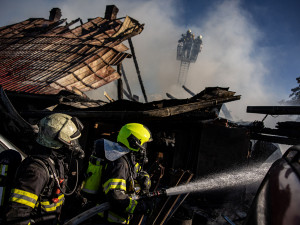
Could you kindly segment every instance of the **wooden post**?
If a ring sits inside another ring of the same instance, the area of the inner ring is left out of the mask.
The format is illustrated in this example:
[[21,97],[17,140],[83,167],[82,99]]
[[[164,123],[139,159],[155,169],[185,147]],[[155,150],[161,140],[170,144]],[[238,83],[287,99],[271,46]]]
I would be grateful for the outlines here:
[[136,58],[134,49],[133,44],[131,38],[128,39],[128,40],[130,47],[133,58],[137,73],[139,82],[141,87],[144,98],[146,103],[148,102],[147,96],[145,90],[141,76],[140,72]]
[[[118,100],[122,100],[123,98],[123,83],[121,77],[118,79]],[[122,75],[121,70],[121,65],[120,63],[117,67],[117,72],[121,75]]]
[[130,97],[128,98],[133,99],[129,83],[127,78],[125,72],[123,65],[121,63],[121,70],[123,78],[124,78],[125,84],[127,88],[128,93]]

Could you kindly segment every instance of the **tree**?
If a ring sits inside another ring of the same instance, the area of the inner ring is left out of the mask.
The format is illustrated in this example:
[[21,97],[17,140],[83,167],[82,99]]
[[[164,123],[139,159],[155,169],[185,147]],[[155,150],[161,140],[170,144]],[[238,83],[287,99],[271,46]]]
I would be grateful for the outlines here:
[[291,100],[284,101],[286,100],[282,100],[280,103],[287,105],[300,105],[300,77],[296,78],[298,85],[299,86],[291,89],[292,93],[289,95],[290,99]]

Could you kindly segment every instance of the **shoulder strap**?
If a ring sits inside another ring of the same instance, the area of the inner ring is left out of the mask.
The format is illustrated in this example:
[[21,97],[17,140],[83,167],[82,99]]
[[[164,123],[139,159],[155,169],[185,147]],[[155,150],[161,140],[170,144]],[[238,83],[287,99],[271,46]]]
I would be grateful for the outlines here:
[[45,162],[38,158],[32,158],[34,162],[36,162],[41,166],[43,167],[47,174],[48,181],[49,181],[50,175],[49,169],[48,168]]
[[[49,157],[42,156],[38,155],[33,155],[35,156],[30,156],[33,161],[38,163],[39,165],[43,167],[47,174],[47,182],[44,188],[45,191],[41,194],[44,195],[49,195],[52,191],[50,187],[52,187],[54,183],[54,180],[55,176],[53,171],[55,171],[54,165],[53,164],[50,160]],[[45,187],[49,186],[48,187],[48,188]]]
[[55,162],[49,157],[41,155],[35,155],[30,157],[37,162],[41,162],[45,167],[46,165],[46,168],[49,173],[50,176],[50,172],[56,171],[55,168]]
[[131,155],[126,154],[124,157],[124,158],[128,165],[130,171],[130,175],[133,177],[134,177],[135,171],[135,165],[131,157]]
[[[132,183],[132,185],[134,188],[135,182],[133,176],[133,172],[134,174],[132,163],[129,163],[132,161],[128,159],[127,155],[125,155],[124,158],[128,165],[129,169],[129,173],[130,179]],[[135,191],[135,190],[133,187],[134,193]]]

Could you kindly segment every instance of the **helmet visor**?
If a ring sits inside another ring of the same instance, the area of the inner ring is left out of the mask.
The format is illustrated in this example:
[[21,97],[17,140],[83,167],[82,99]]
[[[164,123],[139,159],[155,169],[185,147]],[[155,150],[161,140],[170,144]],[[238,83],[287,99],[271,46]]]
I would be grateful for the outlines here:
[[80,137],[81,133],[82,129],[83,131],[84,126],[81,122],[77,117],[72,117],[71,120],[75,125],[77,129],[77,130],[74,134],[69,137],[72,139],[76,139],[76,138]]

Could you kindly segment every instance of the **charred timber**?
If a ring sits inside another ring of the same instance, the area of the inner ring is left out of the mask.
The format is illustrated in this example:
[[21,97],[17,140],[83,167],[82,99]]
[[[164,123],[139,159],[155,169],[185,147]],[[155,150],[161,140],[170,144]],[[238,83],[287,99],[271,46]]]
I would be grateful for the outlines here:
[[250,138],[256,140],[264,141],[274,143],[290,145],[299,145],[300,143],[300,139],[294,138],[284,137],[280,136],[276,136],[261,134],[252,134]]
[[187,86],[182,85],[182,88],[192,96],[193,96],[197,95],[194,93],[186,87]]
[[279,129],[286,129],[295,130],[296,128],[297,132],[300,131],[300,122],[294,121],[287,121],[283,122],[278,122],[276,126]]
[[166,93],[166,96],[171,99],[178,99],[176,98],[170,94],[168,93]]
[[228,102],[240,99],[240,96],[231,96],[233,97],[224,98],[217,100],[205,101],[201,101],[180,105],[173,106],[160,109],[156,109],[144,111],[36,111],[38,110],[32,111],[24,111],[19,113],[23,116],[31,118],[42,117],[54,113],[66,113],[72,116],[76,116],[80,118],[98,119],[119,120],[133,119],[138,120],[136,119],[157,118],[161,118],[168,117],[190,112],[197,110],[208,108]]
[[[118,98],[119,100],[123,99],[123,83],[121,78],[119,79],[118,80]],[[120,63],[117,67],[117,71],[120,75],[121,73],[121,65]]]
[[128,38],[128,42],[130,46],[131,51],[133,58],[136,70],[138,77],[138,78],[141,88],[146,104],[148,101],[146,93],[142,79],[141,75],[137,61],[136,57],[135,52],[131,38]]
[[300,115],[300,106],[248,106],[247,109],[247,113],[256,113],[261,114],[278,115]]
[[265,134],[276,135],[280,136],[284,136],[294,138],[299,138],[300,140],[300,135],[299,130],[289,129],[282,128],[278,129],[265,128],[263,129],[258,133]]

